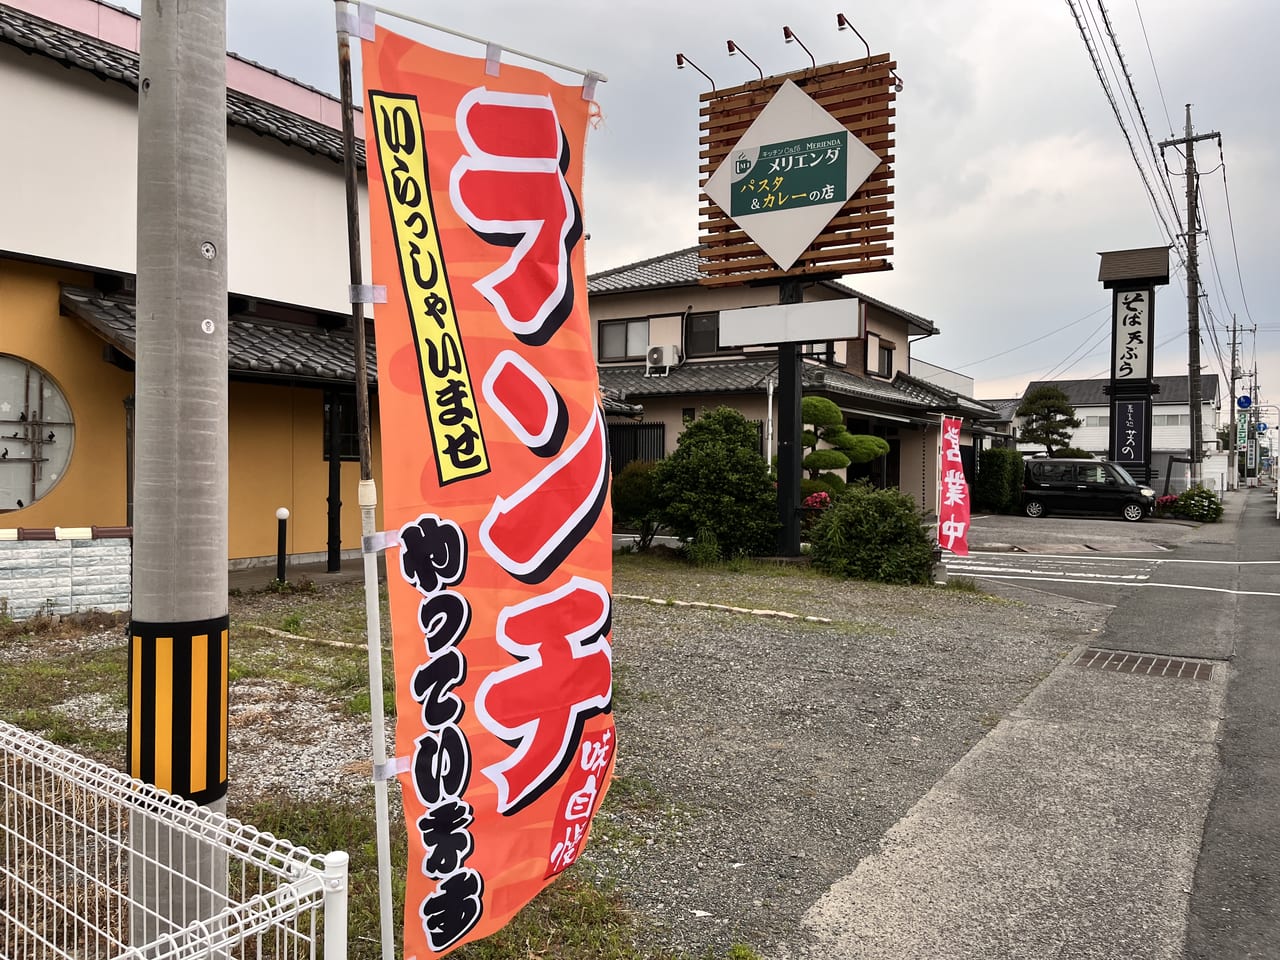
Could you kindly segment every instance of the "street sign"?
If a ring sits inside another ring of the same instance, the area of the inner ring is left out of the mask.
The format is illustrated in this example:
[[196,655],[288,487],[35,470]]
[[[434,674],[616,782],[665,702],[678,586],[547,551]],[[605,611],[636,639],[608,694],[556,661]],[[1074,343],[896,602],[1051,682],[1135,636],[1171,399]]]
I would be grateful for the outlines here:
[[788,270],[880,163],[880,157],[849,133],[841,123],[792,81],[786,80],[704,185],[704,191],[782,270]]
[[1251,398],[1246,395],[1242,395],[1237,398],[1237,407],[1242,410],[1248,409],[1251,405]]
[[1269,426],[1264,422],[1258,422],[1256,425],[1256,429],[1259,434],[1265,433]]
[[1248,414],[1244,412],[1238,413],[1237,428],[1237,446],[1241,446],[1245,444],[1248,434]]

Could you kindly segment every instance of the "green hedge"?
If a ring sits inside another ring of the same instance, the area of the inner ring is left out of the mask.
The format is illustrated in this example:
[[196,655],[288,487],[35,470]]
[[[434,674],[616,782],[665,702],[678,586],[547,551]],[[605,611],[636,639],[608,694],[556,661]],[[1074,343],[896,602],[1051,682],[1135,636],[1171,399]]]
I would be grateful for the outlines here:
[[1017,510],[1020,502],[1024,471],[1023,455],[1015,449],[1005,448],[984,449],[980,454],[973,494],[973,504],[976,509],[999,513],[1011,513]]

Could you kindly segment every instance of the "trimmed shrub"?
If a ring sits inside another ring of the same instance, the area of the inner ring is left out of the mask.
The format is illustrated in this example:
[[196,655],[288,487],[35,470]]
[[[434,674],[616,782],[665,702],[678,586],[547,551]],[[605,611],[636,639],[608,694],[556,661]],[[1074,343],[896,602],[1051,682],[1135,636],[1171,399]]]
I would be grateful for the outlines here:
[[1224,513],[1220,497],[1212,491],[1202,486],[1192,487],[1180,494],[1173,509],[1174,515],[1199,522],[1218,522]]
[[759,455],[757,430],[737,411],[723,406],[690,423],[679,439],[676,451],[658,465],[656,478],[662,523],[688,544],[704,536],[713,537],[721,557],[728,560],[743,555],[769,555],[775,552],[779,524],[776,489],[763,456]]
[[1095,454],[1078,448],[1068,447],[1054,452],[1054,457],[1061,458],[1090,459],[1096,459]]
[[1022,456],[1017,450],[1008,448],[994,448],[981,451],[973,493],[974,508],[1000,513],[1010,513],[1016,511],[1020,501],[1024,470],[1024,462]]
[[914,500],[895,490],[880,490],[860,481],[850,485],[816,521],[812,533],[810,559],[815,567],[835,576],[892,583],[925,584],[930,582],[933,564],[934,543],[923,527],[923,520]]
[[659,527],[660,501],[657,488],[657,461],[630,461],[613,479],[611,493],[614,521],[636,529],[639,549],[648,549]]

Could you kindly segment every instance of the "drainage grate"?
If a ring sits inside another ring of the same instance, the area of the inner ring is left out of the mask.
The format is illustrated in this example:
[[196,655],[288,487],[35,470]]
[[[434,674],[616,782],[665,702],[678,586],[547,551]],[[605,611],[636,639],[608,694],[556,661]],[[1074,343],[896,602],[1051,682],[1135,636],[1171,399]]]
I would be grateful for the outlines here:
[[1209,680],[1212,675],[1212,664],[1199,661],[1087,648],[1073,664],[1077,666],[1130,674],[1200,680]]

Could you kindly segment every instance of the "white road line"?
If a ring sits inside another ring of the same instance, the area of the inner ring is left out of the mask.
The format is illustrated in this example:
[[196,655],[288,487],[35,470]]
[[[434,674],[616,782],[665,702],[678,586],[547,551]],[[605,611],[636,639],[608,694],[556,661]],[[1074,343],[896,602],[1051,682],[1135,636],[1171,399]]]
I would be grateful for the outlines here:
[[[1058,572],[1053,570],[1013,567],[952,565],[948,564],[948,571],[977,574],[988,572],[996,574],[1046,574]],[[1110,581],[1129,581],[1149,579],[1149,574],[1127,574],[1093,573],[1085,571],[1073,571],[1070,576]],[[1069,575],[1064,572],[1060,579],[1064,578]]]
[[1150,581],[1127,583],[1119,581],[1076,580],[1052,577],[1009,576],[991,575],[978,575],[979,579],[1044,582],[1062,584],[1097,585],[1104,583],[1118,586],[1151,587],[1223,593],[1240,596],[1259,596],[1280,597],[1280,592],[1254,591],[1244,591],[1213,587],[1173,584]]
[[[1240,561],[1152,557],[1122,557],[1107,555],[1089,555],[1088,560],[1098,562],[1112,562],[1116,561],[1163,564],[1176,563],[1239,566],[1280,564],[1280,559],[1274,560]],[[1080,555],[1056,555],[1024,553],[1020,552],[1016,555],[1021,558],[1056,559],[1079,562],[1083,559]]]

